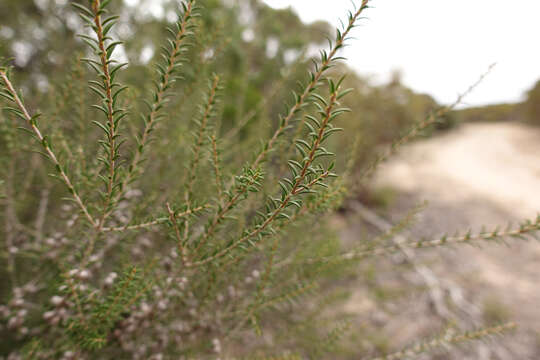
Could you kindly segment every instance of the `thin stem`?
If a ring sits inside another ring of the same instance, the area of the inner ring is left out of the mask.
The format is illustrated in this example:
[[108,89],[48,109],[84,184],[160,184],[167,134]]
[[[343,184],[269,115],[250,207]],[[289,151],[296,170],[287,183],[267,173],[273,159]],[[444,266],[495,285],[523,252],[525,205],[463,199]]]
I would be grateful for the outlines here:
[[313,263],[320,263],[358,259],[375,256],[387,255],[398,251],[402,248],[430,248],[440,246],[456,244],[469,243],[480,241],[492,241],[501,240],[507,238],[519,238],[540,231],[540,216],[534,221],[528,221],[517,228],[501,231],[497,228],[492,231],[485,231],[475,234],[469,232],[464,235],[458,236],[443,236],[437,239],[408,241],[386,246],[356,251],[352,251],[335,256],[316,259],[309,259],[303,262],[310,264]]
[[177,217],[174,211],[170,207],[169,203],[166,203],[166,207],[169,214],[169,218],[170,222],[173,227],[177,239],[178,247],[178,252],[181,257],[182,262],[185,266],[189,266],[190,263],[188,259],[187,249],[183,244],[184,240],[181,234],[178,226]]
[[423,120],[414,125],[406,134],[391,144],[387,151],[377,156],[373,162],[364,170],[360,177],[361,178],[369,177],[377,169],[379,165],[396,153],[401,147],[417,137],[421,132],[431,125],[435,123],[443,116],[454,110],[457,106],[461,104],[464,98],[470,94],[489,74],[492,70],[495,64],[492,64],[485,73],[481,75],[477,81],[471,85],[469,87],[465,92],[461,93],[453,103],[434,112],[432,112]]
[[204,143],[205,135],[209,120],[212,115],[216,99],[216,96],[220,79],[218,75],[215,75],[213,79],[207,101],[200,121],[200,125],[195,144],[193,148],[193,158],[188,170],[188,179],[185,196],[188,207],[190,206],[193,186],[196,179],[196,170],[199,164],[201,155],[201,149]]
[[216,229],[219,224],[225,217],[230,210],[239,202],[242,195],[248,191],[248,189],[257,183],[260,177],[260,173],[258,171],[255,175],[250,177],[247,183],[242,184],[240,188],[229,200],[222,208],[221,211],[217,212],[201,236],[195,249],[195,251],[199,249],[208,239],[214,235]]
[[218,199],[220,204],[222,203],[223,199],[223,191],[222,180],[219,163],[219,157],[216,137],[214,133],[211,137],[212,149],[212,156],[215,175],[215,179]]
[[[273,84],[270,90],[266,96],[255,106],[255,108],[245,114],[241,119],[236,126],[232,127],[228,132],[223,135],[224,139],[230,140],[236,136],[257,114],[261,112],[268,103],[269,100],[273,98],[289,79],[291,73],[297,72],[292,70],[289,66],[286,73],[282,75],[280,79]],[[301,52],[297,59],[292,67],[295,71],[299,65],[302,65],[302,61],[307,51],[305,47]]]
[[120,300],[124,294],[124,293],[128,287],[135,278],[137,274],[137,268],[133,267],[124,283],[118,293],[114,297],[111,305],[109,305],[107,311],[103,317],[103,319],[108,319],[109,315],[116,305]]
[[43,235],[44,226],[47,214],[49,200],[50,188],[45,188],[41,190],[41,195],[35,222],[36,241],[41,242]]
[[518,326],[514,323],[509,321],[509,323],[481,329],[451,336],[444,336],[436,338],[428,342],[422,343],[419,344],[407,349],[380,357],[374,358],[371,360],[396,360],[414,357],[427,352],[446,345],[453,345],[469,341],[481,339],[490,336],[500,334],[507,331],[513,330]]
[[157,91],[154,97],[154,101],[151,106],[150,112],[141,136],[137,151],[136,151],[123,184],[122,189],[126,187],[138,170],[138,166],[141,160],[145,147],[149,140],[151,132],[153,131],[157,118],[158,120],[160,110],[165,102],[167,89],[170,87],[173,73],[177,64],[178,58],[181,53],[181,48],[184,44],[185,39],[189,28],[189,21],[192,15],[195,1],[188,1],[180,25],[179,30],[176,34],[174,42],[174,47],[171,51],[167,61],[167,66],[163,74],[157,87]]
[[349,23],[341,35],[337,40],[327,56],[323,57],[323,61],[319,66],[317,71],[313,74],[311,79],[301,95],[296,99],[296,103],[292,106],[287,115],[282,121],[280,125],[273,135],[268,141],[263,150],[261,151],[252,165],[252,169],[257,168],[261,162],[265,159],[267,155],[273,148],[277,140],[289,125],[290,121],[294,118],[296,113],[303,107],[307,98],[317,86],[322,76],[330,67],[339,49],[343,47],[349,33],[353,29],[356,22],[362,13],[367,7],[369,0],[363,0],[360,7],[349,19]]
[[261,307],[259,306],[262,302],[264,292],[270,282],[270,279],[274,263],[275,257],[279,243],[279,237],[276,236],[271,247],[268,261],[265,267],[265,271],[258,286],[257,291],[255,297],[254,303],[249,309],[247,313],[243,318],[231,332],[234,333],[243,327],[245,323],[251,319],[255,314],[255,312]]
[[[271,138],[267,142],[255,160],[250,166],[251,170],[255,171],[264,160],[268,154],[273,148],[277,140],[288,126],[290,122],[305,104],[308,97],[316,88],[323,75],[329,68],[339,49],[343,47],[348,35],[353,28],[362,13],[367,7],[369,0],[363,0],[360,7],[355,13],[350,16],[348,24],[344,31],[340,35],[328,54],[323,57],[323,61],[312,75],[311,79],[305,88],[303,93],[297,97],[296,102],[289,111],[286,117],[281,120],[280,125]],[[231,209],[238,199],[248,191],[248,187],[243,187],[234,195],[233,200],[226,204],[222,210],[214,218],[210,227],[212,231],[219,222]],[[205,240],[211,235],[207,232],[203,236]]]
[[16,264],[13,250],[15,238],[15,228],[19,221],[18,222],[15,206],[15,197],[13,181],[16,163],[16,157],[12,155],[9,161],[5,185],[6,194],[5,199],[5,212],[4,216],[5,236],[5,240],[7,260],[7,271],[11,282],[11,286],[13,287],[17,286],[17,277]]
[[35,121],[22,102],[9,79],[5,71],[0,69],[0,75],[8,91],[14,100],[14,101],[24,116],[33,132],[42,145],[46,153],[53,163],[60,176],[77,204],[84,214],[86,218],[92,226],[96,227],[97,223],[91,215],[77,192],[70,179],[65,172],[57,157],[44,137],[39,130]]
[[81,301],[74,284],[72,278],[67,275],[68,276],[67,281],[68,286],[72,296],[75,302],[77,310],[77,312],[80,318],[82,323],[85,324],[86,322],[86,318],[83,311]]
[[109,165],[108,163],[109,171],[107,185],[107,191],[106,198],[102,215],[98,223],[98,232],[101,230],[107,217],[110,213],[109,208],[113,200],[114,183],[116,176],[116,164],[118,155],[116,142],[117,134],[117,127],[114,118],[113,100],[112,91],[112,81],[109,70],[109,61],[107,57],[107,53],[103,31],[100,12],[99,13],[101,0],[94,0],[92,7],[95,15],[94,20],[96,34],[98,38],[98,45],[100,52],[100,59],[103,72],[103,84],[105,89],[107,112],[107,118],[109,130],[107,134],[109,145],[108,157]]
[[[188,169],[188,177],[185,194],[185,202],[188,209],[192,206],[192,196],[193,186],[196,180],[197,170],[200,161],[201,153],[201,149],[204,143],[204,140],[209,119],[212,115],[216,100],[216,97],[220,79],[218,75],[214,75],[210,88],[208,98],[200,121],[198,134],[193,147],[193,157]],[[186,241],[188,239],[190,230],[190,224],[189,219],[186,219],[184,226],[182,241]]]
[[[168,217],[163,217],[144,223],[131,225],[127,225],[118,227],[103,227],[101,232],[122,232],[128,230],[138,230],[150,227],[157,225],[162,224],[168,221]],[[176,214],[176,219],[181,218],[191,214],[193,214],[203,210],[209,207],[209,205],[204,205]]]
[[323,179],[331,175],[326,171],[306,184],[303,183],[309,169],[313,163],[316,153],[320,146],[326,129],[332,116],[332,110],[336,104],[338,92],[331,93],[330,101],[325,110],[325,115],[318,132],[317,138],[314,141],[310,152],[307,159],[304,163],[302,169],[290,191],[283,199],[280,204],[264,222],[256,227],[256,228],[217,253],[202,260],[193,263],[192,266],[201,266],[226,255],[231,251],[258,234],[265,230],[269,225],[273,223],[287,206],[294,196],[300,193],[305,189],[309,189]]

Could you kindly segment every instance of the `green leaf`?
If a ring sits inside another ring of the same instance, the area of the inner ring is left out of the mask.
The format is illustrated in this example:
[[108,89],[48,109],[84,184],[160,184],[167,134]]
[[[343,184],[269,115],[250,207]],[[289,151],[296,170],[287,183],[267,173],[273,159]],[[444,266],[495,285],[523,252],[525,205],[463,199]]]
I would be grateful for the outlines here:
[[117,71],[124,67],[128,65],[128,63],[123,63],[116,66],[112,69],[110,73],[111,81],[114,81],[114,78]]
[[93,120],[92,122],[104,131],[109,138],[111,134],[109,130],[106,126],[101,123],[97,121]]
[[108,17],[107,19],[102,22],[102,26],[104,26],[108,23],[112,21],[114,22],[116,20],[121,16],[116,15],[114,16]]
[[117,46],[123,43],[120,41],[116,41],[111,43],[106,47],[107,58],[109,59],[111,56],[116,46]]
[[84,6],[80,4],[73,2],[72,1],[71,6],[72,6],[77,9],[81,12],[85,14],[85,15],[89,17],[93,17],[94,16],[93,12]]
[[110,0],[103,0],[100,5],[100,10],[101,10],[105,9],[110,2],[112,1]]

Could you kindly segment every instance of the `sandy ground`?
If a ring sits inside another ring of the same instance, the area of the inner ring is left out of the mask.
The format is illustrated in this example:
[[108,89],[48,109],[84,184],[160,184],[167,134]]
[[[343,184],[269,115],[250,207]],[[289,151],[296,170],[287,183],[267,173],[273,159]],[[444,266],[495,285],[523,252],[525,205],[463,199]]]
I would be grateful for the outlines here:
[[[403,191],[411,193],[422,192],[426,198],[448,203],[456,203],[471,200],[485,200],[507,211],[518,218],[526,218],[536,214],[540,209],[540,131],[520,124],[502,123],[498,124],[467,124],[448,134],[417,143],[403,150],[398,158],[385,165],[379,173],[378,181]],[[480,219],[480,223],[489,222],[490,218]]]
[[[540,129],[512,123],[467,124],[440,136],[417,142],[404,148],[400,154],[380,168],[374,180],[375,186],[391,188],[397,190],[396,198],[390,207],[389,219],[395,221],[405,214],[409,208],[422,201],[428,201],[428,206],[419,217],[419,221],[411,229],[412,235],[433,238],[442,233],[454,234],[457,229],[463,232],[468,228],[479,231],[484,224],[488,228],[499,224],[504,228],[510,220],[515,223],[525,219],[534,219],[540,210]],[[485,316],[499,316],[504,320],[514,320],[520,325],[518,331],[512,335],[497,341],[498,351],[487,351],[485,346],[466,356],[462,353],[451,358],[490,359],[540,359],[540,242],[512,240],[507,245],[483,244],[481,249],[466,245],[426,250],[415,250],[422,264],[427,266],[444,282],[446,278],[460,287],[465,297]],[[403,337],[403,342],[417,338],[414,329],[405,334],[388,326],[388,331],[392,334]]]

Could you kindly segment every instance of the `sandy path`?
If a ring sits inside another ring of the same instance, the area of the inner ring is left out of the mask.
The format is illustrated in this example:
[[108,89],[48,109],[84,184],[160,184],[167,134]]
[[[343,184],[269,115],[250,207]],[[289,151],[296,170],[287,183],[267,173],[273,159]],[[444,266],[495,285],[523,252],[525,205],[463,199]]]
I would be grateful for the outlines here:
[[[508,221],[516,221],[535,217],[540,210],[540,129],[533,129],[520,124],[500,123],[496,124],[467,124],[444,135],[415,143],[403,149],[400,155],[381,167],[375,179],[376,186],[389,186],[398,190],[399,194],[391,212],[396,219],[405,213],[408,208],[426,199],[430,204],[412,230],[414,235],[430,237],[444,232],[453,233],[458,229],[465,230],[469,227],[479,230],[482,225],[506,225]],[[450,278],[464,288],[475,303],[481,307],[494,300],[503,305],[510,319],[515,320],[520,324],[519,334],[504,341],[509,354],[498,358],[519,359],[540,359],[540,243],[515,241],[508,246],[487,245],[480,249],[464,246],[447,249],[427,250],[421,257],[440,277]]]
[[408,192],[427,192],[426,196],[436,195],[440,201],[457,202],[480,198],[488,200],[503,208],[519,218],[530,217],[540,211],[540,131],[518,124],[468,124],[448,134],[417,143],[405,149],[398,158],[386,165],[379,175],[379,182],[389,184],[398,189]]

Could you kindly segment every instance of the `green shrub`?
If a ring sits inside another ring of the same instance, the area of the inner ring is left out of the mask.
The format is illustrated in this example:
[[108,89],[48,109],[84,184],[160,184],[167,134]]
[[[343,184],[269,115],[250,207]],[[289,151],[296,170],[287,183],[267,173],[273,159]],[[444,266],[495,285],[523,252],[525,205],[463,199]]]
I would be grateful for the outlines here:
[[456,112],[455,116],[458,122],[466,123],[471,122],[488,122],[492,123],[496,122],[515,121],[520,120],[521,116],[519,112],[519,106],[515,104],[498,104],[496,105],[491,105],[479,107],[473,107],[457,111]]
[[[364,246],[343,252],[337,234],[328,225],[330,214],[356,186],[350,177],[336,178],[333,148],[339,149],[340,168],[350,175],[358,169],[356,151],[350,158],[334,139],[340,136],[338,124],[348,108],[343,106],[350,91],[338,71],[330,71],[340,59],[339,53],[368,7],[368,0],[362,0],[313,66],[299,61],[288,69],[290,73],[308,72],[289,99],[276,89],[274,97],[260,100],[254,91],[268,84],[241,77],[245,66],[239,49],[218,34],[200,32],[217,21],[193,0],[184,2],[153,67],[120,63],[115,28],[118,18],[108,11],[115,2],[92,0],[89,6],[73,3],[86,26],[80,36],[88,52],[64,67],[63,79],[51,78],[52,89],[48,95],[23,96],[29,91],[16,91],[17,76],[8,61],[0,69],[1,94],[5,107],[1,119],[1,149],[3,247],[0,259],[2,319],[0,354],[17,358],[132,358],[136,359],[242,357],[319,358],[332,351],[349,326],[337,315],[324,317],[326,307],[336,307],[331,295],[338,279],[348,274],[361,259],[400,251],[397,245]],[[524,236],[539,229],[538,218],[515,229],[443,237],[436,240],[406,243],[399,246],[422,247]],[[359,177],[371,172],[378,164],[445,115],[450,108],[435,109],[422,121],[404,121],[411,128],[399,137],[388,150],[375,158]],[[288,104],[279,117],[271,105],[270,122],[258,114],[267,102]],[[504,325],[469,336],[456,337],[456,342],[504,330]],[[256,110],[241,119],[243,106]],[[288,86],[294,76],[281,80]],[[299,39],[290,39],[291,45],[298,46]],[[205,41],[220,46],[205,47]]]
[[540,120],[540,81],[538,81],[527,93],[526,99],[523,105],[524,115],[526,121],[532,124],[537,124]]

